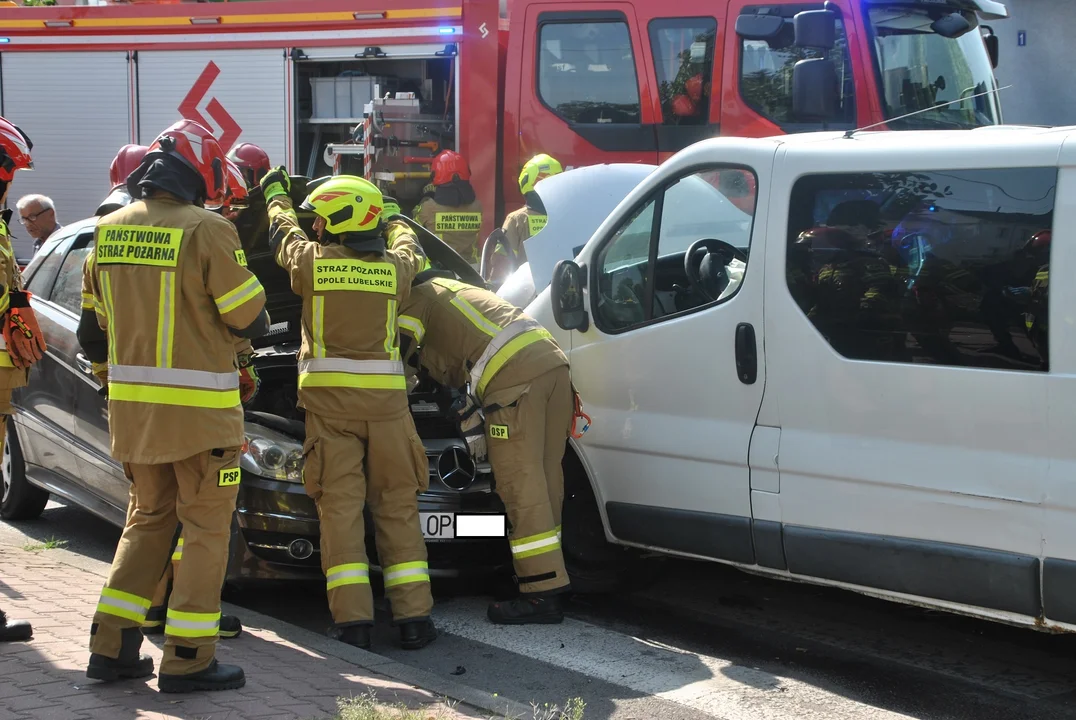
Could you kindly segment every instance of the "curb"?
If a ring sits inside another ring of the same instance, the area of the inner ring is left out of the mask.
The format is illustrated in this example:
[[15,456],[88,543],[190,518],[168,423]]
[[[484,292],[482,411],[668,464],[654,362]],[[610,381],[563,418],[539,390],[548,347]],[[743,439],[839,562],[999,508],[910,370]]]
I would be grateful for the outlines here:
[[[515,719],[533,717],[532,708],[516,701],[491,694],[431,672],[398,662],[372,652],[353,647],[294,625],[230,603],[222,602],[222,611],[242,617],[245,625],[271,631],[285,640],[343,660],[377,674],[430,692],[503,718]],[[47,552],[59,562],[101,577],[107,577],[108,564],[62,548],[55,548]]]

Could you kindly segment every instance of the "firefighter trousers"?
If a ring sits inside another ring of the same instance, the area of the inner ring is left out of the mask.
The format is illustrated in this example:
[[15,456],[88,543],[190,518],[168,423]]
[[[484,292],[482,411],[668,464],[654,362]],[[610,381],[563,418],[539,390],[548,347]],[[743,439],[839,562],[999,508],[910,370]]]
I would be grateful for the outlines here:
[[127,521],[92,622],[90,651],[109,657],[119,657],[122,629],[142,626],[149,610],[179,522],[183,525],[184,561],[177,566],[165,621],[166,640],[160,673],[180,675],[194,673],[207,667],[214,658],[220,615],[220,591],[226,570],[231,524],[239,482],[239,447],[206,451],[177,462],[154,465],[124,464],[125,473],[131,482]]
[[561,547],[561,519],[564,491],[562,461],[571,424],[573,404],[569,367],[563,366],[540,375],[525,386],[488,392],[484,400],[486,406],[503,405],[485,415],[488,453],[496,484],[495,491],[505,505],[509,522],[509,542],[521,594],[532,595],[565,590],[569,583]]
[[329,604],[336,626],[373,623],[374,614],[365,541],[363,509],[368,503],[373,521],[377,553],[395,624],[429,617],[433,604],[425,545],[421,530],[418,509],[418,494],[428,489],[428,463],[410,413],[390,421],[343,420],[326,418],[307,412],[303,479],[307,494],[316,501],[319,516],[322,567],[326,577]]
[[142,627],[150,628],[161,627],[165,624],[167,603],[169,598],[176,567],[182,558],[184,541],[181,533],[181,528],[177,528],[171,548],[172,551],[153,597],[150,610]]

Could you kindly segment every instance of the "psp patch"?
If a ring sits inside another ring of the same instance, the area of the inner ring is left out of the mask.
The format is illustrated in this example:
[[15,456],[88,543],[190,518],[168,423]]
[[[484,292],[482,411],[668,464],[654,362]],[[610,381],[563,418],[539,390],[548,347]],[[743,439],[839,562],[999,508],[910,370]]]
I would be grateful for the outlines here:
[[228,487],[240,484],[241,472],[240,468],[224,468],[219,471],[218,476],[218,487]]
[[234,251],[235,260],[239,265],[243,267],[247,267],[247,259],[245,253],[246,252],[241,249]]
[[509,439],[509,427],[506,425],[495,425],[491,424],[489,427],[489,434],[492,439]]

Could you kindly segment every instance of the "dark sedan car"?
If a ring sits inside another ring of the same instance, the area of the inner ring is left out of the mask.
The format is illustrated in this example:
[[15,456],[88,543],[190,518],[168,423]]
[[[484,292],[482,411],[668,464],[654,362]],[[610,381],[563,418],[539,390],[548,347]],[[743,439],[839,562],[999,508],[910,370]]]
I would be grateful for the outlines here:
[[[28,386],[15,391],[2,467],[3,493],[0,515],[6,519],[29,519],[41,513],[51,492],[121,527],[125,521],[129,485],[118,463],[110,458],[106,400],[100,394],[88,360],[82,355],[75,335],[81,304],[82,262],[92,250],[95,217],[66,227],[49,239],[24,273],[35,311],[48,342],[48,353],[31,371]],[[238,224],[251,268],[265,284],[273,326],[271,334],[255,343],[262,390],[246,417],[246,443],[241,456],[242,477],[235,516],[228,573],[230,580],[247,579],[316,577],[320,571],[317,511],[301,485],[303,426],[301,411],[296,408],[299,299],[290,292],[286,274],[273,264],[264,245],[264,209],[250,208],[251,222]],[[511,564],[504,539],[457,536],[457,520],[466,515],[503,514],[503,506],[493,492],[489,464],[474,465],[451,415],[451,392],[426,380],[410,389],[411,411],[426,446],[430,476],[429,490],[420,496],[421,525],[427,541],[431,572],[436,575],[485,572]],[[434,239],[437,249],[428,250],[435,266],[460,272],[461,279],[471,279],[472,269],[460,258]],[[377,561],[369,517],[365,529],[373,563]]]

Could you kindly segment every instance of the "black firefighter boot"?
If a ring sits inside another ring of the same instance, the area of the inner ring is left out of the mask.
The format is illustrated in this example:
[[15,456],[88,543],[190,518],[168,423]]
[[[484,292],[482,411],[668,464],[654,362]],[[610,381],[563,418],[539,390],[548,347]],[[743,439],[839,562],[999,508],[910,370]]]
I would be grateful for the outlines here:
[[513,600],[502,602],[495,602],[490,604],[487,613],[489,620],[495,624],[510,625],[539,624],[560,624],[564,619],[561,595],[557,594],[522,596]]
[[163,693],[185,693],[201,691],[216,691],[242,688],[245,684],[245,673],[241,667],[233,665],[220,664],[215,657],[209,666],[195,673],[175,675],[160,673],[158,679],[158,690]]
[[[140,628],[134,627],[121,630],[121,646],[118,658],[112,658],[92,652],[86,672],[87,678],[111,682],[122,679],[135,679],[152,675],[154,670],[152,657],[139,652],[143,639]],[[97,629],[96,622],[91,629],[91,636]]]
[[0,642],[21,642],[30,640],[33,634],[30,622],[19,620],[9,620],[3,610],[0,610]]
[[329,629],[327,634],[331,638],[358,648],[366,650],[371,647],[371,624],[367,622],[358,622],[339,625],[335,625]]
[[415,650],[423,648],[437,638],[437,631],[431,619],[427,618],[421,620],[405,621],[400,624],[401,648],[408,650]]

